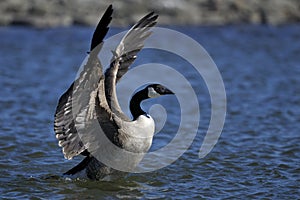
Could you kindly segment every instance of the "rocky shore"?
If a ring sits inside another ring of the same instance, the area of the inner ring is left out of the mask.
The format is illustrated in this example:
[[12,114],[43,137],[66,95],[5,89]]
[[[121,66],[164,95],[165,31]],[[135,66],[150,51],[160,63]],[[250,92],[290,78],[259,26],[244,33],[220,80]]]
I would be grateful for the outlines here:
[[150,11],[155,11],[160,15],[159,22],[162,25],[168,25],[172,24],[181,25],[217,25],[246,23],[255,24],[269,24],[276,25],[300,22],[300,0],[202,0],[110,0],[0,0],[0,26],[13,25],[24,25],[38,27],[49,27],[77,25],[95,25],[101,15],[108,5],[112,3],[115,9],[114,16],[113,25],[118,26],[124,26],[136,22],[141,16]]

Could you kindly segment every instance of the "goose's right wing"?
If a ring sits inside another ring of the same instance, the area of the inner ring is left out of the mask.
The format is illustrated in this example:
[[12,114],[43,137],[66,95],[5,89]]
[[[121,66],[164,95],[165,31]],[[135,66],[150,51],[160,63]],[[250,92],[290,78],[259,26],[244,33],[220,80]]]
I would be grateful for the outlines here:
[[123,113],[119,105],[116,93],[116,86],[117,82],[128,70],[130,65],[133,63],[137,56],[137,53],[142,49],[144,45],[144,41],[150,36],[151,32],[150,30],[157,22],[158,15],[153,12],[151,12],[136,23],[127,33],[122,39],[120,43],[117,47],[113,54],[114,54],[112,58],[110,67],[106,70],[105,75],[105,90],[107,101],[113,113],[125,120],[129,119],[123,114]]

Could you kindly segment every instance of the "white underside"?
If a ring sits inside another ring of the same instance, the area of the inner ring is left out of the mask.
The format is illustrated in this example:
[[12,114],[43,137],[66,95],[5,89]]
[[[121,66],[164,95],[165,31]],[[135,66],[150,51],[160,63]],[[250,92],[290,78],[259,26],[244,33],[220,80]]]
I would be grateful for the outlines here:
[[135,121],[129,122],[123,122],[121,129],[122,133],[120,137],[123,137],[119,139],[125,139],[122,141],[124,141],[123,145],[125,150],[138,153],[145,153],[150,149],[155,129],[155,125],[154,121],[150,115],[144,116],[146,115],[140,115]]

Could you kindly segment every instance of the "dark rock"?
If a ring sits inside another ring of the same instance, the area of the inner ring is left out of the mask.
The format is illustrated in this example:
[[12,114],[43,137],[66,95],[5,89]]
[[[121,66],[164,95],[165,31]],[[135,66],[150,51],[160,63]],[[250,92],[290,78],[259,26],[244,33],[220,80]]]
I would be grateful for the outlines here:
[[[154,10],[160,15],[159,24],[177,24],[186,25],[190,24],[195,25],[203,24],[210,25],[236,24],[241,23],[268,24],[274,25],[300,22],[300,1],[296,0],[253,0],[249,1],[245,0],[165,0],[153,0],[149,1],[139,0],[116,0],[112,2],[115,9],[113,25],[121,26],[127,26],[134,23],[145,14],[150,11]],[[0,25],[26,25],[40,27],[69,26],[74,24],[87,25],[95,25],[103,12],[112,1],[110,0],[25,0],[0,0]]]

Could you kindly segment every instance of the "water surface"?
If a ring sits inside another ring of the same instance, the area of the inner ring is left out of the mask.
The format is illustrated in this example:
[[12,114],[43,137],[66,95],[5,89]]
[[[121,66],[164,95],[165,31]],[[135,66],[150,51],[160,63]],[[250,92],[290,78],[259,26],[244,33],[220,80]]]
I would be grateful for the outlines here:
[[[71,161],[65,161],[55,138],[53,130],[53,117],[58,98],[73,80],[89,46],[89,40],[93,30],[89,28],[81,27],[61,28],[45,30],[17,27],[0,28],[0,70],[0,156],[0,193],[3,199],[10,198],[22,199],[26,198],[65,199],[88,199],[177,198],[203,198],[208,199],[231,198],[250,198],[295,199],[300,197],[299,183],[300,179],[300,116],[300,67],[299,63],[300,47],[300,25],[289,25],[280,27],[258,26],[190,27],[172,27],[188,35],[203,45],[216,63],[224,80],[227,96],[227,114],[225,127],[217,145],[209,155],[202,159],[198,159],[198,151],[209,124],[210,112],[209,96],[204,83],[196,89],[201,108],[201,118],[199,130],[193,144],[183,156],[170,166],[150,173],[130,175],[112,182],[97,182],[86,180],[69,180],[60,175],[79,162],[81,157]],[[171,140],[178,127],[178,102],[173,100],[163,101],[163,99],[155,101],[164,104],[169,113],[167,122],[162,132],[156,135],[152,149],[159,148]],[[150,52],[142,52],[135,65],[142,63],[142,59],[164,62],[181,70],[186,71],[183,65],[163,54],[156,55]],[[191,82],[197,79],[192,70],[186,72]],[[121,29],[112,29],[111,35]]]

